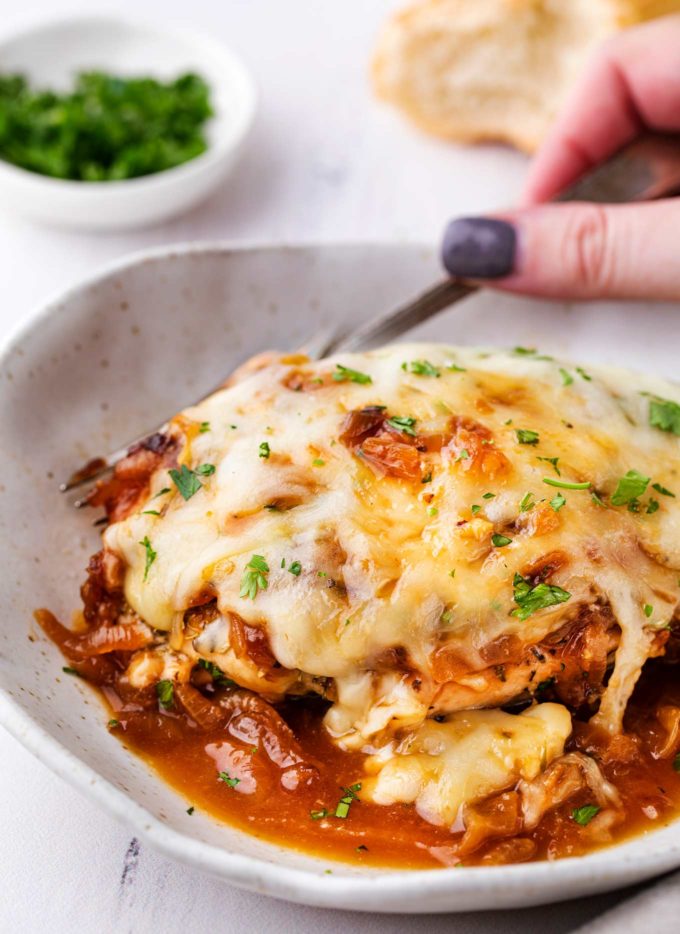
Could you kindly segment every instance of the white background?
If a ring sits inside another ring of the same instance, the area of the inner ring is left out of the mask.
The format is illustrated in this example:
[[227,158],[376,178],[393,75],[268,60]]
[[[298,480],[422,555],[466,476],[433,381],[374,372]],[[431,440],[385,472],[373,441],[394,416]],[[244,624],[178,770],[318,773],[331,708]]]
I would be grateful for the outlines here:
[[[253,70],[261,93],[259,117],[243,160],[219,195],[190,214],[164,226],[122,235],[69,234],[34,226],[14,216],[0,216],[0,334],[21,319],[31,308],[112,258],[143,247],[186,240],[207,239],[258,242],[399,239],[434,242],[448,217],[510,204],[519,190],[526,163],[521,155],[497,147],[463,149],[423,137],[372,99],[367,76],[370,52],[378,26],[395,4],[392,0],[119,0],[115,6],[81,5],[80,11],[123,12],[202,28],[229,44]],[[131,858],[129,834],[42,766],[0,729],[0,932],[163,932],[348,932],[455,932],[570,931],[619,898],[588,899],[543,910],[432,917],[367,916],[296,907],[237,891],[197,872],[175,865],[144,846]],[[76,9],[46,0],[26,0],[2,11],[2,31]]]

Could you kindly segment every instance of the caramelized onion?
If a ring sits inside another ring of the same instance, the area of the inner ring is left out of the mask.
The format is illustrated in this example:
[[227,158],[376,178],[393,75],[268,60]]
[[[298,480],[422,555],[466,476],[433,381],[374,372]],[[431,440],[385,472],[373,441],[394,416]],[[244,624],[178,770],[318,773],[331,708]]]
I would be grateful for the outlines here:
[[283,670],[275,658],[271,650],[267,633],[263,628],[246,623],[239,615],[232,612],[230,616],[230,629],[231,645],[238,657],[248,659],[259,668],[268,671],[277,668],[280,674]]
[[230,735],[244,743],[264,751],[268,759],[282,771],[281,784],[288,790],[293,790],[302,784],[307,785],[315,781],[319,776],[318,768],[303,751],[290,728],[279,714],[261,696],[245,691],[231,691],[221,697],[219,703],[223,710],[231,711],[232,715],[227,728]]
[[591,792],[598,806],[602,809],[612,808],[618,812],[621,808],[621,798],[616,788],[605,778],[596,762],[589,756],[577,752],[564,755],[554,760],[545,771],[532,781],[520,780],[518,787],[521,798],[525,830],[533,830],[547,812],[555,809],[582,790],[587,789]]
[[548,580],[554,572],[568,564],[569,558],[565,552],[554,550],[542,556],[537,559],[523,569],[522,575],[535,586]]
[[449,456],[463,471],[473,473],[481,479],[492,480],[512,469],[509,460],[495,445],[491,431],[484,425],[472,419],[458,417],[452,420],[451,429],[451,437],[446,447]]
[[163,464],[169,466],[174,462],[177,449],[179,445],[176,439],[168,435],[157,433],[130,448],[126,457],[117,463],[111,477],[98,482],[87,497],[87,502],[94,507],[101,506],[105,508],[107,516],[111,522],[119,521],[127,517],[148,494],[149,485],[152,474]]
[[655,755],[660,758],[668,758],[674,755],[680,747],[680,707],[668,705],[663,705],[657,712],[657,719],[666,732],[666,737],[662,746],[656,751]]
[[521,830],[522,820],[520,796],[516,791],[509,791],[464,808],[465,833],[460,845],[460,855],[464,856],[479,848],[489,838],[513,836]]
[[225,724],[228,718],[227,712],[222,708],[207,698],[196,688],[189,684],[175,684],[174,689],[174,696],[182,709],[202,729],[206,731],[217,728]]
[[359,410],[354,410],[348,413],[341,427],[340,436],[340,441],[350,448],[358,446],[369,437],[375,435],[383,426],[387,418],[384,407],[378,406],[372,406]]
[[420,459],[417,449],[412,445],[396,439],[386,433],[376,437],[369,437],[364,441],[359,449],[361,456],[381,475],[388,475],[407,480],[420,480],[421,476]]
[[516,521],[517,528],[526,534],[531,537],[539,537],[559,529],[561,522],[560,515],[547,503],[539,503],[534,508],[527,512],[521,514]]
[[43,609],[36,611],[35,617],[49,638],[57,644],[65,655],[72,661],[77,661],[94,656],[120,651],[130,652],[145,647],[153,640],[150,628],[139,621],[127,624],[102,625],[84,634],[76,634],[64,627],[51,612]]

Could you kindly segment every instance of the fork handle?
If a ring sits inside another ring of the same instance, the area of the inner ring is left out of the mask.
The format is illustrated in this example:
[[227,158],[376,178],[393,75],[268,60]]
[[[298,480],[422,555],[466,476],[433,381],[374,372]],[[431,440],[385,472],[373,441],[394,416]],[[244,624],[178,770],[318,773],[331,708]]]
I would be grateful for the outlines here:
[[588,172],[573,184],[557,195],[554,200],[560,202],[581,200],[602,203],[627,203],[654,200],[680,193],[680,135],[646,133],[625,146],[609,159]]
[[[558,202],[585,201],[604,203],[627,203],[652,200],[680,193],[680,136],[649,133],[637,138],[606,161],[587,173],[553,199]],[[478,290],[479,286],[458,278],[451,278],[439,283],[408,304],[370,321],[351,334],[329,342],[324,349],[325,355],[340,351],[349,352],[372,348],[389,341]]]

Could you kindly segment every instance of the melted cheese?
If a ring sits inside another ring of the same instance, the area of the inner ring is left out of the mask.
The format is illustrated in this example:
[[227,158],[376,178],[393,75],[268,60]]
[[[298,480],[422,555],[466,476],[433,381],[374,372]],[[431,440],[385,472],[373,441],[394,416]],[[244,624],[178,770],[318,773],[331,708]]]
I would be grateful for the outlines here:
[[362,795],[378,804],[415,803],[418,813],[431,823],[459,829],[462,805],[482,799],[521,780],[531,781],[554,759],[563,753],[566,740],[571,732],[571,717],[566,708],[559,704],[542,703],[515,716],[499,710],[470,711],[453,714],[443,723],[427,721],[401,744],[395,754],[382,753],[367,759],[367,771],[374,774],[362,783]]
[[[132,608],[155,629],[168,633],[173,648],[207,656],[245,686],[272,693],[305,689],[332,678],[327,728],[345,745],[360,748],[386,731],[423,722],[440,693],[432,672],[432,653],[446,645],[473,662],[487,643],[511,634],[528,645],[561,627],[581,603],[599,599],[611,603],[624,633],[600,717],[607,728],[618,730],[627,699],[656,633],[671,620],[677,606],[680,559],[680,438],[649,426],[647,393],[680,402],[680,390],[662,381],[608,368],[590,368],[586,379],[570,365],[531,356],[429,345],[404,345],[312,363],[281,358],[179,415],[169,428],[181,441],[180,465],[215,465],[214,474],[200,477],[202,488],[185,502],[163,469],[153,475],[149,500],[140,510],[105,530],[104,544],[126,563],[125,594]],[[390,415],[413,418],[420,436],[450,435],[454,416],[481,422],[510,466],[504,470],[475,471],[461,445],[422,455],[423,483],[381,476],[338,439],[347,413],[371,405],[386,406]],[[513,576],[556,549],[569,559],[549,580],[572,594],[570,600],[521,620],[514,616]],[[605,498],[612,494],[620,477],[633,468],[679,494],[677,499],[649,492],[662,504],[654,514],[596,505],[588,491],[555,490],[543,478],[589,483]],[[229,631],[233,614],[266,632],[274,657],[287,672],[274,687],[235,655]],[[221,617],[209,649],[184,633],[184,614],[203,592],[215,593]],[[254,553],[268,562],[267,586],[250,599],[240,596],[241,580]],[[487,681],[472,664],[465,683],[477,699],[470,706],[484,706]],[[402,362],[426,359],[441,370],[438,378],[405,372]],[[370,384],[331,379],[338,363],[371,376]],[[538,443],[519,443],[518,428],[538,432]],[[306,377],[302,392],[288,388],[297,370]],[[147,569],[144,539],[150,542],[157,557]],[[398,650],[407,663],[385,663],[386,653]],[[567,503],[556,512],[548,503],[560,491]],[[523,513],[519,504],[529,492],[536,507]],[[503,533],[512,542],[495,548],[491,535]],[[574,381],[565,387],[559,367],[569,369]],[[559,478],[552,464],[540,458],[558,458]]]

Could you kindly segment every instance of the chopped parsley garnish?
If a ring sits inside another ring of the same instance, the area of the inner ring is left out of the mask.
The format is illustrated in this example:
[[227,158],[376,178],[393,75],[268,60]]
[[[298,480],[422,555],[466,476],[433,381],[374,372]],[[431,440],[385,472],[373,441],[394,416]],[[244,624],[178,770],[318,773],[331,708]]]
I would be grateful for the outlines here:
[[460,366],[454,363],[446,364],[447,371],[454,372],[467,372],[466,368]]
[[333,381],[340,382],[348,381],[359,384],[372,384],[372,377],[369,375],[340,364],[336,364],[336,371],[332,375]]
[[535,360],[544,361],[552,361],[553,359],[551,356],[539,354],[536,348],[526,348],[521,346],[517,346],[512,351],[514,355],[518,356],[529,357]]
[[226,676],[220,668],[214,663],[201,657],[198,661],[198,666],[209,673],[217,686],[226,687],[232,687],[236,685],[236,682]]
[[269,459],[271,452],[270,446],[267,441],[260,443],[259,448],[259,457],[263,459]]
[[468,450],[465,448],[463,448],[456,459],[456,463],[457,462],[464,460],[468,460],[470,457]]
[[254,554],[247,565],[241,580],[241,586],[239,596],[243,598],[255,599],[259,590],[266,590],[268,586],[268,580],[266,576],[269,572],[269,567],[264,557],[256,554]]
[[660,504],[658,500],[651,498],[650,499],[647,506],[646,513],[650,515],[654,513],[660,509]]
[[186,812],[189,816],[193,815],[193,814],[195,810],[195,806],[190,806],[186,811]]
[[206,433],[210,431],[211,429],[210,422],[208,421],[204,421],[200,423],[199,428],[199,433]]
[[438,515],[438,511],[437,507],[433,506],[429,506],[427,512],[429,517],[435,517]]
[[328,810],[325,808],[317,810],[310,810],[310,818],[315,821],[320,820],[328,816]]
[[201,476],[210,476],[214,474],[217,468],[212,464],[205,463],[196,467],[196,473]]
[[149,539],[146,535],[143,540],[139,544],[144,547],[146,552],[145,565],[143,580],[145,583],[147,579],[149,571],[157,556],[157,552],[153,548]]
[[673,401],[660,398],[654,398],[650,400],[649,415],[649,422],[652,427],[656,427],[663,431],[671,433],[680,437],[680,405]]
[[234,788],[239,784],[241,780],[235,777],[231,777],[228,772],[224,771],[218,772],[218,779],[228,785],[229,787]]
[[590,489],[591,485],[590,481],[577,483],[558,480],[548,477],[543,477],[543,483],[558,488],[569,490],[586,490]]
[[402,369],[415,375],[432,377],[436,378],[440,378],[440,369],[428,361],[423,359],[402,363]]
[[592,378],[585,370],[580,367],[576,367],[576,372],[586,381],[592,381]]
[[473,504],[471,507],[471,513],[474,515],[478,515],[481,510],[481,506],[477,504]]
[[549,457],[537,456],[538,461],[546,462],[552,465],[558,477],[562,475],[558,466],[559,457]]
[[643,609],[645,617],[650,618],[651,618],[652,615],[654,611],[653,606],[649,604],[645,604]]
[[587,804],[572,810],[572,819],[581,826],[587,826],[592,820],[601,810],[599,806],[591,804]]
[[594,504],[602,508],[608,508],[606,504],[597,493],[593,492],[591,494],[591,499]]
[[416,423],[416,419],[412,417],[403,417],[395,416],[387,419],[386,424],[400,432],[415,437],[416,433],[414,429]]
[[168,487],[164,487],[153,497],[154,499],[166,494],[170,492],[172,490]]
[[69,675],[80,676],[80,672],[79,672],[74,668],[70,666],[63,666],[62,669],[63,672],[69,674]]
[[300,561],[295,561],[289,566],[288,571],[295,576],[299,576],[301,572],[302,568]]
[[491,492],[488,492],[483,494],[482,498],[486,500],[494,499],[496,494],[495,494]]
[[504,547],[512,543],[512,539],[505,536],[501,534],[492,534],[492,543],[495,547],[499,548]]
[[675,498],[675,494],[671,491],[658,483],[651,484],[653,489],[660,494],[665,496]]
[[534,500],[534,496],[532,492],[527,492],[522,499],[519,504],[519,508],[522,513],[529,511],[534,508],[535,504]]
[[563,368],[559,368],[559,372],[561,376],[563,385],[565,387],[574,383],[574,379],[571,375],[567,370]]
[[643,475],[635,470],[630,470],[623,477],[619,479],[617,487],[611,498],[612,504],[616,506],[625,505],[636,504],[639,497],[645,493],[650,482],[650,478]]
[[162,516],[160,512],[156,510],[146,510],[142,512],[142,514],[147,515],[152,515],[158,517]]
[[422,484],[426,484],[432,481],[432,473],[430,470],[426,475],[421,478],[421,482]]
[[160,704],[163,709],[172,709],[174,706],[174,689],[172,681],[167,679],[162,679],[156,683],[156,693]]
[[513,611],[512,615],[517,617],[521,620],[525,620],[539,610],[563,603],[570,599],[571,594],[559,587],[542,583],[532,586],[531,581],[524,578],[519,574],[515,574],[513,581],[514,598],[518,608]]
[[119,720],[115,718],[111,718],[108,722],[107,727],[110,729],[116,728],[120,725],[120,721]]
[[335,817],[343,819],[347,818],[349,813],[350,807],[354,800],[358,800],[358,796],[357,792],[361,790],[361,783],[357,783],[342,789],[344,793],[336,807],[335,813]]
[[550,501],[550,505],[555,512],[557,512],[566,505],[566,498],[562,494],[558,494]]
[[325,461],[321,458],[316,458],[312,460],[312,465],[316,467],[321,467],[325,465]]
[[186,465],[182,465],[180,470],[172,469],[168,472],[171,478],[178,490],[184,500],[187,501],[201,489],[202,485],[195,472],[187,467]]
[[516,429],[517,441],[521,444],[534,445],[539,443],[539,433],[533,430],[525,429]]
[[680,773],[680,751],[674,758],[673,763],[672,763],[674,771]]

